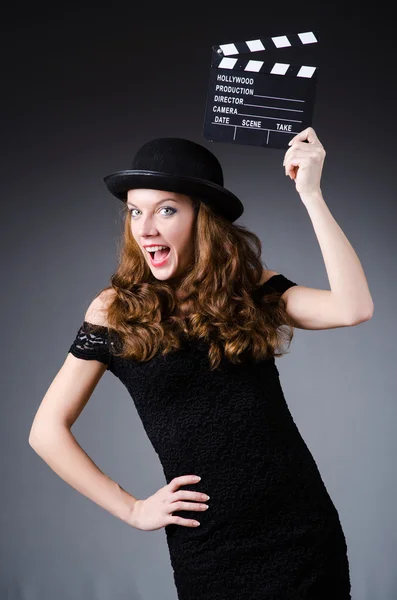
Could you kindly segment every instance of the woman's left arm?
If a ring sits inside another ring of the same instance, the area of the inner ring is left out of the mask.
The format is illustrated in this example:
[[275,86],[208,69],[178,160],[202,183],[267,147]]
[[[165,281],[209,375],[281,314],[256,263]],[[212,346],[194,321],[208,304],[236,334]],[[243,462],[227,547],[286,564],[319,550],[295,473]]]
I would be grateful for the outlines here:
[[[326,153],[313,128],[309,127],[298,134],[289,142],[290,148],[286,151],[283,164],[286,173],[295,183],[296,189],[307,210],[321,249],[331,290],[320,290],[298,286],[292,287],[283,294],[286,304],[287,311],[299,326],[299,322],[305,328],[327,328],[327,309],[330,314],[329,325],[334,328],[339,314],[342,324],[351,325],[371,319],[374,308],[366,277],[357,255],[345,235],[332,215],[323,197],[320,186],[321,174]],[[314,314],[318,327],[310,327],[311,318]],[[316,304],[320,299],[318,292],[322,292],[322,303]],[[323,295],[328,292],[328,297]]]

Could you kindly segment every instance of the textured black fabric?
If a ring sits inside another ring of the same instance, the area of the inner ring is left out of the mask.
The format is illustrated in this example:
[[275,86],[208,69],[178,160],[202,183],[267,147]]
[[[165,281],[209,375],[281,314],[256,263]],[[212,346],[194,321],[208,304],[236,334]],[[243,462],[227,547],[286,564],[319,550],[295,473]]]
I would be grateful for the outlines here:
[[[201,526],[194,528],[172,524],[164,527],[179,600],[351,600],[349,568],[346,543],[338,513],[322,479],[314,459],[295,423],[285,400],[274,359],[235,365],[224,359],[217,370],[210,372],[207,353],[208,346],[195,340],[184,340],[182,348],[165,356],[158,355],[148,362],[126,361],[110,355],[111,342],[108,328],[97,326],[94,335],[90,324],[84,321],[70,350],[76,357],[101,360],[126,387],[132,397],[146,432],[161,462],[167,484],[179,475],[198,474],[203,479],[197,484],[185,485],[181,489],[202,491],[210,496],[208,511],[174,511],[175,515],[200,520]],[[269,279],[259,290],[263,294],[272,290],[282,292],[295,284],[280,274]]]
[[273,289],[273,290],[282,294],[288,289],[293,286],[296,286],[297,284],[288,279],[284,276],[282,274],[278,274],[273,276],[266,281],[259,289],[265,289],[267,285]]

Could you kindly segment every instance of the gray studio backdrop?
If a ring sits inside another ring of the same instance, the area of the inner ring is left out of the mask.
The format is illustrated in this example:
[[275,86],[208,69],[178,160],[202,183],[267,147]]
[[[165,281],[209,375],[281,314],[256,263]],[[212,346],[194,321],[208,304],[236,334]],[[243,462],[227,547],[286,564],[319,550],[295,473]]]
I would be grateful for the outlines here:
[[[263,242],[263,259],[268,267],[305,286],[330,289],[322,256],[309,216],[282,166],[283,151],[205,142],[201,131],[212,43],[318,28],[322,29],[321,67],[314,126],[327,151],[321,187],[327,204],[359,256],[367,276],[375,307],[373,319],[355,327],[321,331],[297,330],[288,355],[276,361],[288,406],[313,456],[338,511],[347,540],[353,600],[391,600],[397,597],[396,557],[396,414],[396,228],[394,147],[395,131],[386,133],[380,119],[391,109],[390,80],[386,76],[388,51],[386,35],[377,70],[369,68],[373,57],[365,44],[371,26],[350,15],[344,22],[275,18],[269,23],[265,9],[256,7],[256,27],[249,13],[225,19],[206,8],[192,17],[183,12],[154,20],[147,10],[117,16],[117,32],[105,14],[54,15],[46,20],[16,20],[3,34],[8,51],[3,77],[8,86],[2,99],[6,148],[2,163],[2,237],[3,279],[2,308],[1,497],[0,600],[111,600],[177,599],[164,531],[141,532],[124,524],[64,483],[28,445],[28,435],[35,411],[63,362],[93,296],[107,284],[116,266],[117,240],[122,231],[121,203],[109,195],[101,179],[106,174],[129,166],[134,151],[149,138],[171,135],[188,137],[213,149],[224,167],[225,185],[241,198],[246,208],[239,222],[256,232]],[[79,443],[103,471],[138,498],[146,498],[165,484],[162,468],[138,418],[132,399],[118,379],[106,372],[72,431]]]

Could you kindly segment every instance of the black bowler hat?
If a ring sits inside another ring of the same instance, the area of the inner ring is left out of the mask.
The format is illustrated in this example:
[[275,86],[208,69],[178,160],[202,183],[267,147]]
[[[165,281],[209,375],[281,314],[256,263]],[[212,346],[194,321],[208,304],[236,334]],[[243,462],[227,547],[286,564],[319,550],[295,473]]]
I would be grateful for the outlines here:
[[154,139],[146,143],[138,150],[133,159],[131,170],[118,171],[105,177],[104,181],[108,189],[114,196],[123,201],[127,201],[127,191],[131,189],[145,188],[169,191],[179,193],[198,198],[211,207],[214,212],[233,222],[243,214],[244,208],[240,200],[231,192],[223,187],[223,174],[221,165],[215,155],[203,146],[187,139],[170,137]]

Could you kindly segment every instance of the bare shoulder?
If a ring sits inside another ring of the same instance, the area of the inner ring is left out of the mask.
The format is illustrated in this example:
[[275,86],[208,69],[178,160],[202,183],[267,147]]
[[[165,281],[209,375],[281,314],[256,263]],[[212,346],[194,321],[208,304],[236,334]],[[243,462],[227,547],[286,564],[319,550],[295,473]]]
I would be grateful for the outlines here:
[[87,309],[85,316],[85,321],[94,324],[103,326],[108,327],[107,314],[107,309],[110,303],[113,299],[115,294],[115,290],[110,287],[103,290],[94,298]]
[[268,269],[263,269],[262,277],[261,280],[260,285],[262,285],[269,279],[273,276],[276,275],[280,274],[276,272]]

